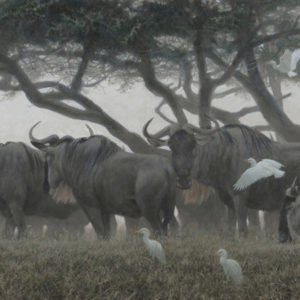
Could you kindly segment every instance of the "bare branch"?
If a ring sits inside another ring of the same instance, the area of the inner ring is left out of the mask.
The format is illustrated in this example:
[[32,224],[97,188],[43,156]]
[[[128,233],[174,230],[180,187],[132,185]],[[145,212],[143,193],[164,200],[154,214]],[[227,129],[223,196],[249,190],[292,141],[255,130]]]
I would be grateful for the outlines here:
[[253,48],[265,43],[267,43],[283,37],[286,37],[294,35],[299,35],[300,33],[300,29],[294,28],[289,30],[279,32],[277,33],[268,35],[258,39],[255,41],[251,43],[251,47]]
[[234,87],[236,88],[232,88],[227,90],[223,92],[217,93],[214,94],[214,98],[216,99],[223,98],[231,94],[239,92],[244,90],[242,89],[244,88],[238,87]]
[[124,142],[130,147],[132,151],[147,153],[159,153],[168,156],[170,152],[162,149],[155,149],[148,144],[143,138],[136,134],[130,132],[123,126],[108,115],[98,106],[93,101],[71,89],[59,83],[54,87],[60,90],[59,91],[65,95],[65,99],[71,99],[81,105],[85,109],[79,109],[60,101],[54,101],[40,92],[31,81],[25,72],[20,68],[18,64],[7,56],[0,53],[0,62],[6,65],[10,72],[18,81],[22,89],[30,102],[39,107],[49,109],[72,118],[86,120],[103,125],[110,133]]
[[260,131],[269,131],[273,129],[268,125],[258,125],[256,126],[252,126],[252,128]]
[[187,119],[183,111],[179,105],[176,100],[176,94],[168,87],[156,79],[154,67],[149,55],[148,50],[141,41],[141,43],[136,44],[134,49],[141,59],[140,72],[143,79],[147,88],[155,94],[161,95],[168,105],[169,105],[179,124],[183,124],[187,123]]

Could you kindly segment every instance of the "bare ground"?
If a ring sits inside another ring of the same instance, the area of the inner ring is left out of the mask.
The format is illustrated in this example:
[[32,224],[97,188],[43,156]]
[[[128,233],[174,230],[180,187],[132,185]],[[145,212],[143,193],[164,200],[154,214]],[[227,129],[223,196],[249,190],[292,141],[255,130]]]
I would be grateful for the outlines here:
[[[59,241],[31,239],[18,241],[0,240],[0,299],[143,299],[252,299],[300,299],[300,244],[279,245],[275,239],[256,238],[229,241],[221,238],[208,236],[199,234],[195,237],[175,237],[160,239],[166,252],[167,264],[163,266],[151,260],[140,238],[116,239],[109,242],[98,241],[94,242],[68,239]],[[238,287],[226,281],[218,258],[214,254],[220,248],[224,248],[228,251],[230,258],[234,258],[241,264],[245,278],[244,284]]]

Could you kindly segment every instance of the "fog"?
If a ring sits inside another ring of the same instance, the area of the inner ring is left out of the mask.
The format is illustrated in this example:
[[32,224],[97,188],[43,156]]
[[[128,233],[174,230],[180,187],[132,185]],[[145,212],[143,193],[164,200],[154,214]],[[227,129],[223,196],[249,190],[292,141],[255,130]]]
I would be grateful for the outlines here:
[[[0,114],[1,118],[0,137],[0,142],[13,141],[22,141],[28,143],[28,130],[32,125],[41,120],[42,122],[36,130],[36,135],[39,137],[50,134],[56,133],[60,135],[71,135],[75,137],[87,136],[88,132],[85,126],[86,121],[72,119],[46,109],[40,109],[29,102],[24,94],[20,92],[11,97],[2,95],[0,99]],[[109,86],[93,90],[87,95],[95,102],[107,113],[131,131],[141,134],[142,125],[153,116],[156,117],[150,127],[150,131],[157,130],[166,124],[154,111],[155,108],[162,99],[151,94],[141,83],[132,89],[125,92],[119,92],[115,86]],[[284,110],[294,122],[300,123],[300,83],[296,81],[284,83],[283,94],[291,92],[293,94],[284,100]],[[236,111],[244,107],[255,105],[252,99],[248,94],[240,95],[231,95],[214,101],[212,105],[231,111]],[[248,125],[263,125],[265,122],[259,113],[252,113],[241,119],[242,122]],[[107,132],[105,128],[97,124],[89,123],[96,133],[103,134],[109,137],[116,142],[121,143],[115,139]],[[197,117],[188,114],[189,122],[197,124]],[[163,110],[168,116],[173,117],[166,105]]]

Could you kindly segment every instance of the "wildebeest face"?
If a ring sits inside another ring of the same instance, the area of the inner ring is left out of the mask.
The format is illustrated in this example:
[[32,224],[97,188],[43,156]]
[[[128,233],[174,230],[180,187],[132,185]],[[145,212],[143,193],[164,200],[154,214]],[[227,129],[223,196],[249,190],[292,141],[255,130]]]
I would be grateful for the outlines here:
[[172,164],[177,175],[177,186],[181,189],[188,189],[192,186],[191,173],[194,162],[196,154],[196,141],[194,135],[190,133],[183,129],[182,129],[175,132],[170,138],[168,142],[169,147],[172,152]]

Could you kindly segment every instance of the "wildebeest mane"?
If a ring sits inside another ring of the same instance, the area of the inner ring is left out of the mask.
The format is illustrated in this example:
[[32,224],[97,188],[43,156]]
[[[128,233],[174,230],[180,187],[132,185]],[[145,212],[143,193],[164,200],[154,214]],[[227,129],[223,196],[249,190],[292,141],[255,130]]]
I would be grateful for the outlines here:
[[[236,172],[238,167],[237,160],[241,157],[248,158],[251,156],[270,155],[272,152],[272,141],[263,134],[244,125],[236,124],[234,125],[225,125],[213,135],[214,138],[209,142],[200,147],[198,152],[200,161],[197,165],[201,166],[197,172],[200,172],[196,176],[201,178],[203,183],[219,182],[220,185],[227,177],[229,170],[233,170]],[[241,136],[230,130],[235,128],[241,131]],[[210,174],[210,180],[206,181],[205,182],[206,174]],[[241,141],[244,146],[241,146]],[[247,151],[245,153],[240,151]]]
[[272,141],[266,136],[258,131],[251,128],[247,126],[240,124],[228,124],[230,125],[225,125],[223,128],[223,132],[228,132],[227,129],[234,128],[239,128],[243,136],[245,144],[248,150],[252,152],[253,151],[258,152],[256,153],[268,152],[272,150],[272,145],[273,141]]
[[41,157],[39,153],[34,149],[30,148],[25,144],[21,142],[20,143],[23,147],[27,156],[30,166],[31,170],[34,171],[38,169],[41,169],[42,165]]
[[[74,160],[82,161],[86,167],[92,168],[95,164],[104,161],[112,155],[119,151],[123,151],[119,146],[104,136],[100,135],[95,135],[90,137],[86,138],[73,139],[69,144],[68,142],[67,151],[67,156],[68,160]],[[81,148],[80,145],[87,142],[91,141],[92,140],[96,143],[90,143],[88,147]],[[87,151],[88,148],[88,155],[87,152],[83,153],[81,152],[83,151]],[[85,160],[81,158],[85,156]]]

